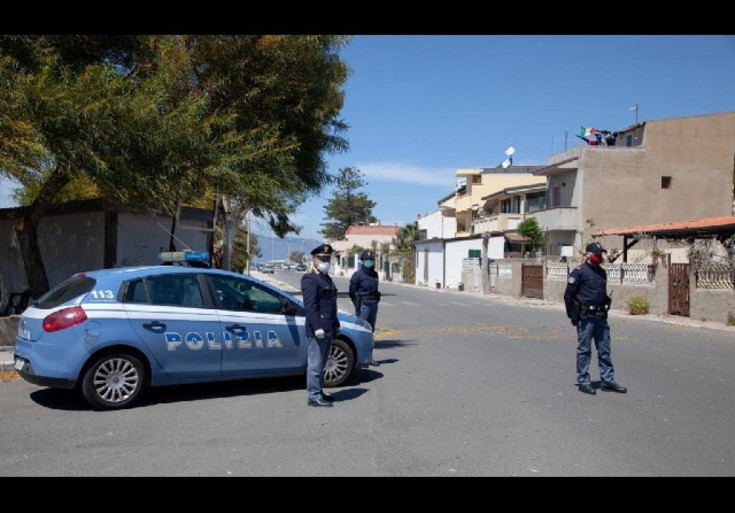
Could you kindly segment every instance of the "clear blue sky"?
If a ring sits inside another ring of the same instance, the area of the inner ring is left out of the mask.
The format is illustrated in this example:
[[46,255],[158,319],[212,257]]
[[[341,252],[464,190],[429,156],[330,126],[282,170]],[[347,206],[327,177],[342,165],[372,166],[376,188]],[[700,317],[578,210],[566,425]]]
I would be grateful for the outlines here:
[[[367,185],[363,190],[377,204],[372,213],[384,224],[407,224],[437,209],[437,201],[454,190],[456,168],[499,166],[505,158],[504,149],[513,145],[515,165],[542,165],[554,154],[582,143],[576,136],[582,126],[614,131],[634,125],[637,113],[630,108],[638,105],[638,121],[735,111],[735,36],[729,35],[537,35],[357,35],[340,53],[353,71],[345,86],[345,103],[341,116],[348,125],[349,152],[328,156],[329,170],[334,175],[340,167],[356,167],[363,172]],[[323,207],[333,191],[329,189],[303,205],[295,222],[304,227],[299,237],[321,239],[318,231],[325,221]],[[13,205],[5,199],[9,183],[0,178],[0,208]],[[265,235],[269,231],[257,222],[253,230]]]

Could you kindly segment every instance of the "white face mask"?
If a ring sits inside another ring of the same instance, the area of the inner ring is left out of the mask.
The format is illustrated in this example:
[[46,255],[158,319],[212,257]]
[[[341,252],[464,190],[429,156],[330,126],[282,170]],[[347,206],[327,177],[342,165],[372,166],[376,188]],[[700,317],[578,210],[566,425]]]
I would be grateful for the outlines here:
[[319,263],[318,268],[319,271],[325,274],[327,274],[329,271],[331,267],[331,263],[327,262],[322,262],[324,263]]

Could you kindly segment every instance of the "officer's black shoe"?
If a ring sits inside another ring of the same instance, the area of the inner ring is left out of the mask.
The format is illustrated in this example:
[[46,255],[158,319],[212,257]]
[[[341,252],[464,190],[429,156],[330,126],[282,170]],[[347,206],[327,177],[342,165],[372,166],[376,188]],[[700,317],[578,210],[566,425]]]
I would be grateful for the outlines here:
[[335,400],[334,396],[324,393],[322,393],[322,398],[327,401],[330,402],[334,402]]
[[331,407],[333,406],[332,402],[330,402],[321,398],[320,399],[314,400],[308,400],[308,404],[309,406],[320,407]]
[[380,365],[380,363],[374,359],[372,359],[370,363],[371,366],[376,366],[376,367]]
[[579,384],[578,387],[580,392],[587,393],[585,394],[595,395],[596,391],[591,385],[587,384]]
[[616,383],[611,383],[613,384],[604,384],[600,387],[602,391],[610,392],[625,393],[627,392],[627,388],[620,385]]

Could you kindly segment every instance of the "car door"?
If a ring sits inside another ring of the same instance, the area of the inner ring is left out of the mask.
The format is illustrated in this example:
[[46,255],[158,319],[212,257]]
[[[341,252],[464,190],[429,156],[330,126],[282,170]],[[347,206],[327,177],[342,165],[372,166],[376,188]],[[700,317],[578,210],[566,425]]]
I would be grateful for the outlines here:
[[218,378],[221,374],[223,341],[218,314],[202,290],[198,275],[193,272],[184,274],[164,274],[131,281],[127,286],[123,303],[133,329],[146,346],[163,372],[172,378]]
[[297,315],[298,309],[283,294],[268,288],[253,280],[244,277],[212,274],[208,276],[218,302],[217,307],[224,339],[222,374],[229,377],[248,376],[266,376],[301,372],[306,367],[306,341],[304,335],[304,315]]

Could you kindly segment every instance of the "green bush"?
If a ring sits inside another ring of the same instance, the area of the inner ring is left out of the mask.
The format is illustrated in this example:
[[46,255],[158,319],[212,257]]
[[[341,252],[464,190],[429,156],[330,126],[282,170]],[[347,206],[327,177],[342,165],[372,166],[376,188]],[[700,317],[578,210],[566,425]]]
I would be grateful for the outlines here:
[[729,312],[731,313],[728,313],[727,323],[725,323],[729,326],[735,326],[735,313]]
[[649,313],[650,309],[650,301],[646,293],[634,293],[629,296],[627,302],[628,310],[631,315],[644,315]]

